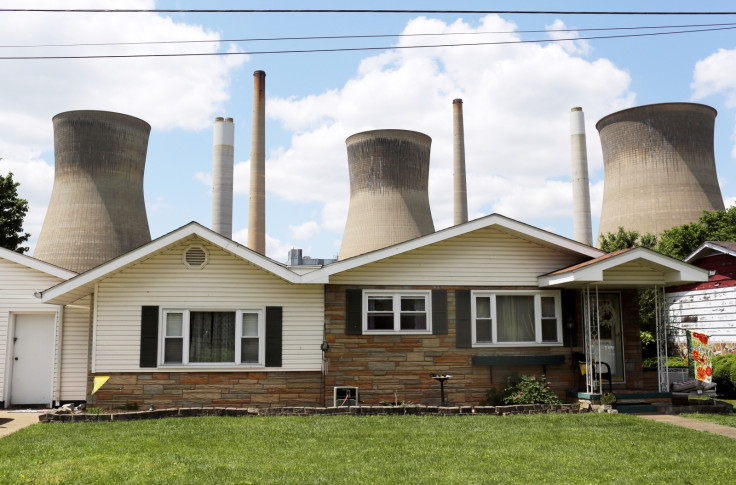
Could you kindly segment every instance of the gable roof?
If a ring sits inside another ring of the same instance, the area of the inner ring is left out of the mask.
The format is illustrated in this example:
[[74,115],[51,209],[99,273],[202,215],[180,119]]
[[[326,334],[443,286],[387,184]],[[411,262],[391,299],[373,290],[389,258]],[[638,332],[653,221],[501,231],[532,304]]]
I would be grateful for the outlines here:
[[203,226],[196,222],[191,222],[142,246],[42,292],[37,295],[44,303],[67,304],[93,292],[95,283],[115,273],[153,256],[171,246],[191,236],[196,236],[277,276],[289,282],[296,283],[300,282],[300,276],[288,269],[282,264],[268,258]]
[[682,261],[689,263],[693,262],[699,259],[717,254],[724,254],[736,257],[736,242],[728,241],[706,241],[690,254]]
[[[645,248],[637,247],[618,251],[604,255],[589,261],[556,271],[538,278],[539,287],[576,287],[592,284],[602,285],[611,284],[620,287],[630,286],[637,287],[642,287],[654,285],[674,285],[708,280],[708,271],[680,261]],[[630,283],[622,283],[620,275],[627,271],[631,271]],[[615,279],[609,274],[603,274],[608,270],[620,270],[619,277]],[[647,269],[650,274],[646,275]]]
[[413,250],[484,228],[494,226],[517,237],[560,251],[572,253],[593,258],[604,256],[605,252],[598,249],[498,214],[492,214],[423,236],[383,248],[332,263],[303,276],[303,282],[312,282],[329,283],[329,276]]
[[77,275],[77,273],[20,253],[4,248],[0,248],[0,258],[2,258],[26,267],[66,280],[67,280]]

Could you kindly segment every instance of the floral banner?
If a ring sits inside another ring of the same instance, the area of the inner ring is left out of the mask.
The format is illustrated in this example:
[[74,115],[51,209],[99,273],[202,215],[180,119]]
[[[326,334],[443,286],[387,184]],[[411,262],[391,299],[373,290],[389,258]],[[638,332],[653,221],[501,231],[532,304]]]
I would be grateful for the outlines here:
[[712,350],[709,341],[709,336],[699,332],[687,331],[688,362],[689,372],[689,376],[701,381],[710,383],[712,380]]

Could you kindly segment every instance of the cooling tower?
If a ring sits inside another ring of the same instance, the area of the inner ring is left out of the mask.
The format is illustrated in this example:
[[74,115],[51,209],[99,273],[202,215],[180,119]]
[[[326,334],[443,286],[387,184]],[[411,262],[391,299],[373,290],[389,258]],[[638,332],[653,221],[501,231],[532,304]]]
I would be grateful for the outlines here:
[[658,233],[674,226],[697,221],[704,210],[723,210],[724,205],[716,174],[713,141],[716,110],[708,106],[690,103],[663,103],[632,108],[614,113],[601,119],[596,126],[600,134],[604,163],[604,195],[599,234],[615,233],[619,226],[642,233]]
[[574,107],[571,111],[570,125],[571,141],[571,174],[573,194],[573,206],[574,240],[592,246],[592,230],[587,157],[587,147],[583,112],[581,107]]
[[76,272],[83,272],[151,241],[144,200],[143,180],[150,125],[142,120],[123,114],[100,111],[71,111],[56,115],[53,119],[54,133],[55,173],[51,199],[34,254],[39,259]]
[[254,71],[254,86],[251,157],[248,232],[248,248],[264,255],[266,250],[265,239],[265,75],[265,71]]
[[428,198],[428,182],[431,138],[421,133],[403,130],[374,130],[351,135],[346,140],[350,181],[350,205],[339,258],[344,259],[434,232],[434,228]]
[[457,225],[467,222],[468,218],[467,195],[465,157],[464,131],[462,99],[455,99],[453,102],[453,156],[454,202],[453,206],[454,210],[454,224]]
[[213,133],[213,168],[212,191],[212,210],[211,214],[212,230],[228,238],[232,238],[233,185],[234,159],[234,124],[232,118],[216,117]]

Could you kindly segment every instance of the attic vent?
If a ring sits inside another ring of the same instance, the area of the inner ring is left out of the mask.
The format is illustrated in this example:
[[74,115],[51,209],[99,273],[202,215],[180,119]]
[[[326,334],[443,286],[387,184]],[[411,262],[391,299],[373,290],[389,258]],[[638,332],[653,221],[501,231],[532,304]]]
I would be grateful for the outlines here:
[[189,268],[195,269],[199,269],[203,268],[207,263],[207,253],[202,247],[198,246],[190,246],[185,252],[184,257],[184,261],[185,265]]

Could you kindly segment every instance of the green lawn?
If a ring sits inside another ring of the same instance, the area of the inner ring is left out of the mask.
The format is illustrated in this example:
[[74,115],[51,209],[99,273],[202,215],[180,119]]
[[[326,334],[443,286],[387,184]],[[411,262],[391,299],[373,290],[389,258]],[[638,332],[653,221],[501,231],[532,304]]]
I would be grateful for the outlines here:
[[717,414],[681,414],[682,417],[700,420],[714,423],[718,424],[732,427],[736,427],[736,414],[725,415]]
[[388,484],[411,483],[736,483],[736,440],[623,415],[581,415],[541,415],[446,417],[393,416],[389,417],[175,418],[153,421],[98,423],[59,423],[34,425],[0,440],[0,483],[303,483]]

